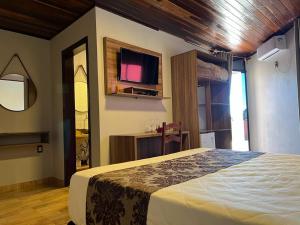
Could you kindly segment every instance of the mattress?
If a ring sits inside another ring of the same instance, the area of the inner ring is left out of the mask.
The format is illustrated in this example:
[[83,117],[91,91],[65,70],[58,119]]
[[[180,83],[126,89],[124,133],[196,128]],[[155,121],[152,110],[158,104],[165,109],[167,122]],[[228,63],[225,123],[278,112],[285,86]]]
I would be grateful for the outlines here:
[[[147,213],[147,219],[146,224],[151,225],[204,225],[208,224],[213,225],[265,224],[272,225],[300,225],[300,156],[290,155],[264,154],[233,166],[193,179],[163,188],[152,193],[149,202]],[[73,222],[78,225],[86,225],[87,192],[90,179],[97,175],[120,170],[153,164],[209,151],[211,149],[195,149],[165,156],[125,163],[95,168],[79,172],[74,175],[71,180],[69,199],[69,213]]]

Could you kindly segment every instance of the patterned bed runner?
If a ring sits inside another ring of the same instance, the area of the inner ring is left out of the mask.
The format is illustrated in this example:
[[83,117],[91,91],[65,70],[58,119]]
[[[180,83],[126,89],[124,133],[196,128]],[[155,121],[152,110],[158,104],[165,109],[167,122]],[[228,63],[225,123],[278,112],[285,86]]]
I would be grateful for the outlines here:
[[86,220],[86,225],[146,225],[148,206],[151,194],[163,188],[181,183],[204,176],[257,157],[264,153],[254,152],[236,152],[229,150],[216,149],[188,156],[178,158],[157,163],[114,171],[101,174],[95,176],[90,179],[87,191]]

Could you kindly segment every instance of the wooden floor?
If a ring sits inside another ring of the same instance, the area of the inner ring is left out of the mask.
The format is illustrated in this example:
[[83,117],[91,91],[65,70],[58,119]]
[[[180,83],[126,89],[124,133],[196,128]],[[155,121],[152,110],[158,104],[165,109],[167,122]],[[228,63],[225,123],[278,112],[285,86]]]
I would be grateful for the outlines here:
[[0,194],[0,225],[66,225],[69,220],[68,215],[67,203],[68,193],[68,188],[62,188],[58,189],[50,188],[42,188],[37,190],[28,192],[16,192],[10,193]]

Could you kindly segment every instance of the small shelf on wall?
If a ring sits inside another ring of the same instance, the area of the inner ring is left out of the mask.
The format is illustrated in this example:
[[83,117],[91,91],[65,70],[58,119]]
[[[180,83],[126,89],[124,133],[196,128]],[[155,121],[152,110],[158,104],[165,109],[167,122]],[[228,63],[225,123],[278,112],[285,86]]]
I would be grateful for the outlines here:
[[114,93],[108,94],[108,96],[112,96],[127,97],[138,99],[150,99],[159,100],[166,99],[170,99],[170,97],[154,96],[147,95],[133,94],[121,92],[117,92],[119,93]]
[[155,89],[150,89],[137,87],[131,86],[133,87],[130,87],[123,89],[123,92],[112,93],[108,95],[115,96],[126,97],[137,98],[152,99],[156,100],[169,99],[168,97],[165,97],[158,95],[158,91]]
[[231,105],[228,103],[211,103],[211,106],[221,106],[228,107]]
[[25,132],[23,133],[0,133],[0,147],[11,147],[9,146],[15,147],[26,146],[37,145],[48,144],[49,142],[49,132]]
[[215,129],[207,130],[203,129],[205,130],[200,130],[200,133],[204,133],[217,132],[225,132],[230,131],[231,133],[231,128],[226,128],[228,129]]

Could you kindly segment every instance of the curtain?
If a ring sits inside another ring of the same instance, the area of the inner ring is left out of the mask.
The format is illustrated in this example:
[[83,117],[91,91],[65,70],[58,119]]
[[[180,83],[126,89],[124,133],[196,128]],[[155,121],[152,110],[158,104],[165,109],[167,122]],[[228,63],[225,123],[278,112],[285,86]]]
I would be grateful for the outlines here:
[[229,77],[230,77],[232,73],[233,57],[232,53],[226,52],[218,52],[216,56],[221,59],[227,61],[228,64],[227,67],[229,73]]
[[299,118],[300,116],[300,37],[299,39],[300,33],[300,19],[296,19],[294,22],[294,31],[295,29],[294,36],[295,40],[296,56],[297,75],[298,95],[298,108]]
[[232,70],[235,71],[239,71],[244,73],[246,72],[245,63],[245,59],[243,58],[237,57],[233,57],[233,61]]
[[[226,52],[219,52],[216,54],[216,58],[217,57],[223,60],[227,61],[227,66],[229,78],[229,84],[231,83],[231,79],[233,66],[233,57],[232,53]],[[225,64],[224,66],[226,66]]]

